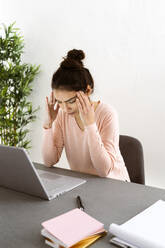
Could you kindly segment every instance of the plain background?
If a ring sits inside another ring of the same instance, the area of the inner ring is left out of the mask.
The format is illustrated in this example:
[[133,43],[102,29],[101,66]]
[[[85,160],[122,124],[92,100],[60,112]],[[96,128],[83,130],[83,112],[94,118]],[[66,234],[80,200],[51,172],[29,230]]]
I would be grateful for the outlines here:
[[[147,185],[155,186],[165,188],[165,153],[164,149],[165,131],[164,133],[165,119],[164,111],[165,101],[164,95],[165,87],[165,13],[165,1],[155,0],[62,0],[36,1],[28,0],[0,0],[0,22],[9,25],[16,20],[16,27],[20,28],[25,40],[25,50],[23,61],[28,63],[41,65],[41,72],[34,82],[34,90],[31,97],[34,107],[40,106],[37,121],[31,125],[31,131],[30,136],[32,140],[32,148],[30,155],[33,161],[42,162],[41,150],[42,130],[42,125],[44,114],[44,109],[45,97],[51,92],[50,83],[53,72],[58,68],[63,56],[66,56],[68,50],[75,48],[84,50],[86,57],[84,64],[90,71],[93,76],[95,83],[95,92],[92,97],[93,100],[101,100],[114,106],[117,110],[119,115],[120,133],[138,138],[142,143],[144,150],[146,181]],[[68,166],[64,152],[58,166],[68,168]]]

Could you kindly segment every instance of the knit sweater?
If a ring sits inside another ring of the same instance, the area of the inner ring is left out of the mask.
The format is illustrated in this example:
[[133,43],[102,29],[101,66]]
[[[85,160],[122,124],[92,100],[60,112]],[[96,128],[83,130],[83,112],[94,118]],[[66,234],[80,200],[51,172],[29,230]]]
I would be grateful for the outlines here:
[[97,107],[95,111],[95,123],[87,126],[86,125],[84,130],[80,129],[74,117],[66,113],[60,109],[56,119],[53,123],[52,128],[43,130],[42,154],[44,162],[46,166],[51,166],[57,163],[60,159],[63,148],[65,148],[66,156],[71,169],[72,170],[92,174],[98,175],[98,176],[130,181],[129,176],[119,149],[119,131],[118,118],[116,110],[111,106],[107,104],[100,102]]

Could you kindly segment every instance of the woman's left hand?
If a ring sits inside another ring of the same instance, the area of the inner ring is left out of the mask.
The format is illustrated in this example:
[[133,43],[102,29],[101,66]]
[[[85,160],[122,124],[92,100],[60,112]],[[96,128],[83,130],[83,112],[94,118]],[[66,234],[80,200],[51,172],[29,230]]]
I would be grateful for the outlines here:
[[90,125],[94,123],[95,123],[95,119],[94,104],[90,102],[89,98],[88,97],[84,92],[80,91],[78,92],[77,93],[77,97],[76,101],[79,111],[80,112],[84,122],[85,126]]

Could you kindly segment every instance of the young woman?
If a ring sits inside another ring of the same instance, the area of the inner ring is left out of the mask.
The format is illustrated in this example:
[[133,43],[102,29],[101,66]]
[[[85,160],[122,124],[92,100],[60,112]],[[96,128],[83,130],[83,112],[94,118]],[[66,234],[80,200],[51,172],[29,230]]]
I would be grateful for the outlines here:
[[50,98],[46,97],[46,116],[43,126],[44,132],[42,148],[42,154],[45,165],[49,167],[54,165],[59,161],[63,148],[65,148],[66,156],[71,169],[76,171],[93,174],[103,177],[107,177],[129,181],[129,176],[119,149],[119,135],[118,120],[116,112],[112,107],[99,101],[91,101],[90,96],[94,89],[94,84],[93,79],[88,69],[84,67],[82,61],[85,57],[84,51],[73,49],[67,55],[61,63],[59,68],[54,74],[52,78],[52,90]]

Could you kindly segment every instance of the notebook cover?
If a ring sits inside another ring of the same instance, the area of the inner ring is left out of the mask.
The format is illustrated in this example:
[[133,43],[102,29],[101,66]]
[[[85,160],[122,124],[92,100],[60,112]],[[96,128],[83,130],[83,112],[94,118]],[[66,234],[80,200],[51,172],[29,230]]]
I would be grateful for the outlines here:
[[77,243],[83,239],[95,233],[104,228],[104,224],[103,224],[81,210],[77,208],[68,212],[56,217],[42,223],[42,225],[50,234],[54,236],[58,239],[65,243],[67,247],[69,247]]

